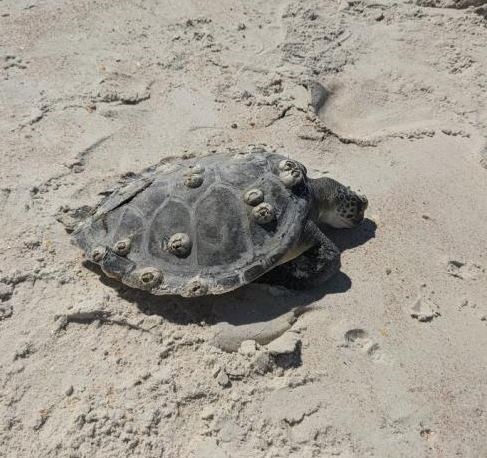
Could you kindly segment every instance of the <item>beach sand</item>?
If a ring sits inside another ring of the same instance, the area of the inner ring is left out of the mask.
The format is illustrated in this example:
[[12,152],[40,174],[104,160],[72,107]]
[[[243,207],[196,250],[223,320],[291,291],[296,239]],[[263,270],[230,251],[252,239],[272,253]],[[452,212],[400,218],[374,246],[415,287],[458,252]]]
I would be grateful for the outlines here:
[[[0,237],[0,457],[329,457],[487,457],[487,5],[482,1],[334,1],[62,0],[2,0],[0,6],[0,203],[2,226]],[[73,210],[97,204],[102,191],[115,187],[122,176],[136,172],[168,156],[240,149],[262,143],[305,164],[311,176],[331,176],[366,194],[370,203],[364,223],[358,229],[329,231],[342,252],[342,272],[320,288],[298,292],[257,283],[228,294],[193,301],[152,296],[123,286],[85,265],[64,226],[73,223]]]

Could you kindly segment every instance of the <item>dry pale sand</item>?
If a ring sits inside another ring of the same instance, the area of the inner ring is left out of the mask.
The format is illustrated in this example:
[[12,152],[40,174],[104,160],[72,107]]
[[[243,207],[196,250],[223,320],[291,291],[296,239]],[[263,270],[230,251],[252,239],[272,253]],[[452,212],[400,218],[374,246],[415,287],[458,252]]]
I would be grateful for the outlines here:
[[[0,257],[0,457],[329,457],[487,457],[487,54],[486,1],[406,1],[366,0],[348,1],[48,0],[0,0],[0,203],[2,222]],[[305,163],[312,175],[328,174],[366,193],[370,201],[367,221],[357,230],[330,232],[343,251],[342,273],[320,289],[298,293],[264,285],[251,285],[232,294],[195,301],[154,297],[125,288],[87,268],[58,218],[69,224],[73,209],[94,203],[125,174],[137,171],[169,155],[242,148],[262,142]]]

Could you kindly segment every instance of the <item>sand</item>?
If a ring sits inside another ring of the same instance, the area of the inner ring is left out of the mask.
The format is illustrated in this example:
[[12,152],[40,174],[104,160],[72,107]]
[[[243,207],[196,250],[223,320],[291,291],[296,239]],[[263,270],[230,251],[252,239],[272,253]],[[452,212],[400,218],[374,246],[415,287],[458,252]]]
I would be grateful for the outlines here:
[[[0,202],[2,221],[0,257],[0,456],[10,457],[362,457],[478,457],[487,455],[487,55],[486,1],[225,1],[167,0],[107,1],[1,0],[0,5]],[[324,286],[303,292],[253,284],[225,296],[194,301],[151,296],[129,289],[85,266],[65,229],[100,199],[99,193],[116,186],[121,178],[170,156],[236,149],[261,143],[303,162],[312,176],[331,176],[365,193],[370,201],[366,222],[355,230],[329,231],[342,250],[342,272]]]

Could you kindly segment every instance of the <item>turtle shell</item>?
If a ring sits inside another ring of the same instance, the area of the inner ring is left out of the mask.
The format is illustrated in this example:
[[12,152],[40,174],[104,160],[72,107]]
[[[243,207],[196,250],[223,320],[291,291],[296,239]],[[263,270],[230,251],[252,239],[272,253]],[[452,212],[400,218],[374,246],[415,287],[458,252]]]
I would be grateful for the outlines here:
[[74,243],[84,250],[89,260],[100,265],[105,274],[118,279],[129,286],[146,290],[156,295],[175,294],[188,297],[206,294],[221,294],[253,281],[275,266],[299,241],[311,205],[310,190],[304,165],[280,155],[260,150],[256,152],[213,154],[196,158],[175,160],[173,164],[157,167],[115,190],[99,204],[94,214],[80,225],[73,233]]

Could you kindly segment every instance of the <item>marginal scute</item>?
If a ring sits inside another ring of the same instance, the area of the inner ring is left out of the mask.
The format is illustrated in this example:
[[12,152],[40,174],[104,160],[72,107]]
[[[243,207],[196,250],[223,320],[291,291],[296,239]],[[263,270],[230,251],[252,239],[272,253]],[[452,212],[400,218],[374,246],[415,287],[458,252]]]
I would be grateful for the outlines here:
[[273,221],[275,217],[273,206],[266,202],[263,202],[253,208],[252,213],[255,220],[258,224],[267,224]]
[[108,248],[100,264],[101,267],[104,273],[108,276],[119,280],[130,274],[135,268],[135,263],[124,256],[119,255],[114,251]]
[[263,194],[262,190],[255,188],[247,191],[244,195],[244,200],[248,205],[255,206],[263,202],[264,198],[264,194]]
[[252,160],[253,152],[249,151],[238,151],[233,157],[234,159],[242,161],[248,161]]
[[119,255],[123,256],[128,254],[130,250],[131,242],[131,240],[127,238],[127,239],[120,240],[115,243],[114,246],[113,250]]
[[182,297],[196,297],[204,295],[208,292],[208,286],[205,280],[199,278],[195,278],[186,285],[181,293]]
[[185,233],[176,233],[171,236],[168,241],[166,245],[167,250],[171,253],[179,257],[186,257],[191,253],[192,243],[190,237]]
[[265,273],[266,271],[263,265],[259,264],[256,264],[247,269],[244,273],[244,278],[249,282],[253,281]]
[[253,154],[265,154],[267,150],[266,146],[263,144],[249,144],[247,148],[247,152]]

